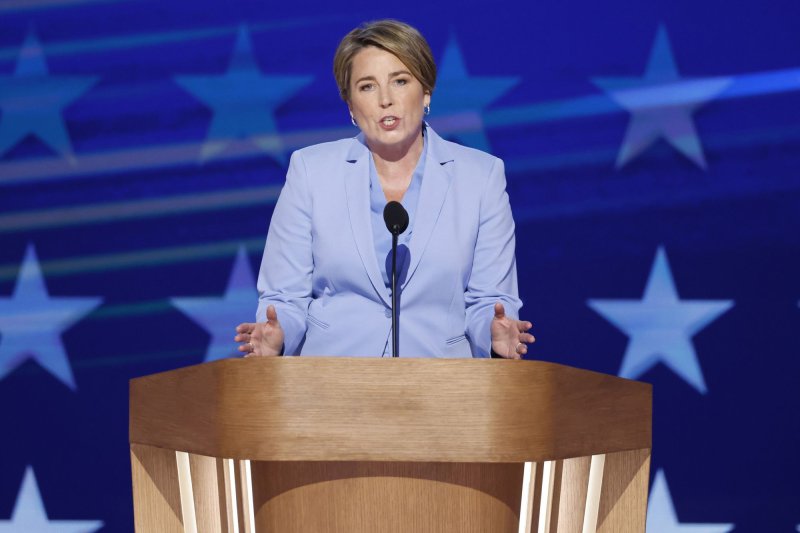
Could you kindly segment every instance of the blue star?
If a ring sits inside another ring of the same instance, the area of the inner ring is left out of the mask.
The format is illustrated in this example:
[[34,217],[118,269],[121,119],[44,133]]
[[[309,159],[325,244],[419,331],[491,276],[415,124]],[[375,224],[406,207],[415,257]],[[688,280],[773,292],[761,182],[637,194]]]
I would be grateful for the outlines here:
[[0,533],[28,532],[47,533],[91,533],[103,527],[104,522],[95,520],[90,521],[82,520],[49,520],[40,493],[32,467],[28,466],[25,473],[10,520],[0,520]]
[[461,50],[454,35],[449,40],[439,67],[430,121],[433,126],[452,137],[469,146],[487,151],[491,148],[484,130],[484,123],[481,111],[504,95],[519,82],[519,77],[469,77]]
[[236,345],[233,341],[234,327],[241,322],[250,321],[254,311],[254,304],[258,297],[256,286],[245,248],[240,247],[229,280],[225,294],[222,298],[202,297],[173,298],[170,302],[211,333],[211,340],[204,361],[210,361],[242,354],[236,350]]
[[588,305],[630,337],[619,373],[621,377],[636,379],[659,362],[666,365],[701,393],[705,393],[707,389],[697,357],[690,338],[734,305],[732,300],[679,300],[664,248],[659,246],[642,300],[588,300]]
[[175,81],[212,109],[214,113],[206,140],[201,152],[201,162],[218,155],[236,139],[241,138],[253,143],[279,162],[284,163],[284,146],[278,134],[274,115],[275,109],[312,81],[314,76],[262,76],[253,53],[250,36],[246,28],[242,27],[239,31],[235,47],[227,73],[219,76],[178,76]]
[[677,517],[663,470],[658,470],[650,493],[645,530],[649,533],[679,533],[683,531],[695,533],[726,533],[732,529],[735,524],[705,523],[680,523]]
[[0,157],[29,134],[35,135],[53,150],[73,163],[75,162],[69,137],[62,114],[64,108],[86,91],[97,81],[98,77],[74,76],[49,76],[43,50],[34,32],[30,31],[21,49],[13,76],[0,76],[0,106],[3,112],[0,118]]
[[681,79],[671,49],[666,29],[662,25],[656,36],[644,77],[596,78],[592,80],[597,86],[606,91],[610,98],[632,114],[616,163],[617,168],[621,168],[658,140],[662,138],[701,168],[706,169],[706,163],[701,144],[692,119],[693,112],[717,96],[732,82],[732,78],[715,78]]
[[33,245],[29,245],[11,298],[0,298],[0,381],[28,359],[33,359],[49,372],[73,390],[77,389],[67,355],[60,337],[61,333],[70,327],[102,302],[102,298],[51,298],[48,294]]

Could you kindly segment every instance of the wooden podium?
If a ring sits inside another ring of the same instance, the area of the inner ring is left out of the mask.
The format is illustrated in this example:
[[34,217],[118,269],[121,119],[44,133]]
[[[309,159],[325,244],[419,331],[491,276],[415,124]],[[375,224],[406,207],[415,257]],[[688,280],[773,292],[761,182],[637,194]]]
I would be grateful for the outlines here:
[[515,532],[644,532],[651,442],[652,389],[647,384],[545,362],[468,359],[285,357],[223,360],[131,380],[130,389],[130,438],[136,532],[382,533]]

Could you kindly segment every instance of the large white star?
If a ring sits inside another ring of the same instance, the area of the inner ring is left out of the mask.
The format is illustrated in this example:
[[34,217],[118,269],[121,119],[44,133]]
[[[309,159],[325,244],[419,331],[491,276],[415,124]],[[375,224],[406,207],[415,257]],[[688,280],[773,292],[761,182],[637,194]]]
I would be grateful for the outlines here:
[[732,82],[732,78],[725,77],[688,79],[680,77],[671,49],[666,30],[662,25],[659,29],[652,48],[645,74],[642,78],[616,77],[592,79],[594,83],[607,92],[610,98],[632,114],[616,163],[617,168],[622,167],[659,139],[664,139],[698,166],[705,169],[706,163],[701,144],[691,115],[722,92]]
[[241,247],[238,252],[229,280],[225,295],[221,297],[195,297],[171,298],[172,303],[210,333],[211,341],[206,352],[205,361],[210,361],[242,354],[236,350],[236,344],[233,340],[235,326],[239,323],[252,320],[253,307],[258,297],[256,286],[245,248]]
[[651,533],[679,533],[683,532],[700,533],[725,533],[731,530],[735,524],[705,523],[682,523],[678,520],[663,470],[658,470],[649,497],[646,525],[646,532]]
[[621,377],[635,379],[660,362],[666,365],[701,393],[705,393],[707,388],[690,338],[734,305],[732,300],[680,300],[677,292],[664,249],[659,246],[649,277],[643,298],[638,300],[589,299],[588,305],[630,337],[619,373]]
[[432,125],[449,137],[456,139],[471,147],[487,151],[491,148],[486,135],[482,115],[483,110],[493,102],[501,97],[519,83],[519,77],[503,77],[469,76],[459,44],[453,35],[448,42],[438,69],[437,82],[432,101],[432,110],[429,119]]
[[30,134],[36,136],[51,148],[70,161],[75,162],[69,137],[62,115],[63,109],[87,90],[96,82],[97,77],[77,76],[50,76],[42,48],[34,32],[30,31],[21,49],[13,76],[0,76],[0,106],[3,112],[0,118],[0,156]]
[[91,520],[49,520],[38,487],[32,467],[28,466],[25,473],[10,520],[0,520],[0,533],[92,533],[104,526],[103,521]]
[[28,245],[12,297],[0,298],[0,381],[25,361],[32,359],[73,390],[77,389],[67,355],[61,340],[61,334],[102,302],[101,298],[49,297],[33,245]]
[[242,27],[239,32],[227,74],[214,76],[177,76],[175,81],[212,109],[214,113],[206,141],[201,152],[201,160],[205,161],[219,154],[238,137],[254,144],[280,162],[284,161],[284,146],[278,135],[274,112],[276,108],[313,80],[313,76],[294,76],[262,75],[253,53],[250,35],[246,28]]

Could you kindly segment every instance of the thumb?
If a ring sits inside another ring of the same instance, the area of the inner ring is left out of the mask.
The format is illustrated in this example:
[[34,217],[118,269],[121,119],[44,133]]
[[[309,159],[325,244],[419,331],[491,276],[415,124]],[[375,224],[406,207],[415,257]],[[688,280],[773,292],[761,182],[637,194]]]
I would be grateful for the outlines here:
[[499,302],[496,302],[494,306],[495,319],[501,319],[505,317],[505,312],[503,304]]
[[277,312],[274,306],[275,305],[269,305],[267,309],[266,315],[268,323],[269,322],[278,322]]

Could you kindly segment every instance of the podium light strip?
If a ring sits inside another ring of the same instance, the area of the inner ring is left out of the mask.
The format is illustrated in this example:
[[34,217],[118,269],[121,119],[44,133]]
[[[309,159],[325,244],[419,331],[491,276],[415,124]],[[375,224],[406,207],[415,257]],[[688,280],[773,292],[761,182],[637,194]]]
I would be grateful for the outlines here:
[[197,533],[197,525],[192,484],[189,457],[187,452],[176,451],[176,459],[181,506],[182,521],[185,533]]
[[236,492],[234,466],[234,459],[223,459],[225,478],[225,484],[226,500],[228,523],[228,531],[231,533],[239,533]]
[[537,463],[533,462],[525,462],[524,464],[520,514],[519,533],[531,533],[531,527],[533,515],[533,508],[535,485],[535,479]]
[[555,471],[555,461],[545,461],[543,468],[542,490],[539,516],[538,533],[550,533],[551,514],[552,510],[553,490]]
[[605,454],[593,455],[591,458],[585,509],[582,533],[595,533],[597,528],[597,523],[604,470]]

